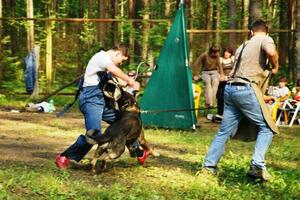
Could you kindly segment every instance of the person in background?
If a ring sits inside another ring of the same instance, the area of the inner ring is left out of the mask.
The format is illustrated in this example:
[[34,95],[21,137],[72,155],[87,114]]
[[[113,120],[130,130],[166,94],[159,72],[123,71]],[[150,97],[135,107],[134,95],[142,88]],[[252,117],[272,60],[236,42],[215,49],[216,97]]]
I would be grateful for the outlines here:
[[299,78],[296,82],[296,86],[293,88],[292,89],[292,95],[294,100],[299,101],[300,101],[300,80]]
[[285,77],[283,76],[279,78],[278,86],[269,86],[267,95],[265,95],[265,101],[267,104],[272,113],[272,117],[274,121],[276,121],[278,113],[278,109],[282,107],[284,103],[284,102],[290,95],[290,90],[286,86],[287,82]]
[[283,76],[279,78],[278,86],[273,87],[269,87],[268,91],[268,95],[272,96],[276,99],[280,99],[278,100],[283,101],[286,99],[290,96],[290,91],[288,87],[286,86],[287,82],[286,78],[287,77]]
[[229,74],[231,71],[233,67],[234,61],[233,50],[230,48],[225,48],[223,51],[223,55],[224,56],[220,57],[220,62],[223,70],[224,76],[220,76],[220,82],[218,87],[217,96],[217,113],[215,117],[216,121],[217,119],[218,121],[223,119],[224,103],[224,89],[228,79]]
[[195,80],[199,80],[199,76],[197,73],[202,71],[201,76],[202,79],[205,83],[205,88],[206,106],[207,108],[211,108],[213,107],[219,83],[220,75],[224,75],[220,62],[220,54],[219,56],[220,51],[219,47],[214,46],[210,47],[208,51],[203,53],[198,57],[196,61],[192,66],[194,75],[193,78]]
[[[123,44],[119,44],[106,51],[102,50],[94,55],[90,60],[87,66],[84,76],[83,88],[80,92],[79,101],[80,99],[79,107],[84,116],[85,122],[85,126],[87,131],[92,129],[97,130],[101,134],[101,124],[102,120],[110,124],[117,120],[119,112],[106,106],[103,91],[103,87],[99,86],[104,84],[105,80],[105,76],[106,72],[110,72],[114,76],[118,77],[127,83],[127,85],[131,87],[135,90],[139,90],[139,84],[132,78],[122,71],[119,67],[122,63],[128,59],[128,50],[127,46]],[[92,147],[92,145],[87,142],[84,135],[80,135],[74,144],[73,144],[60,154],[56,156],[55,162],[58,168],[67,168],[73,165],[76,166],[81,159],[89,152]],[[129,147],[129,149],[131,154],[137,157],[139,163],[143,164],[145,160],[148,156],[149,152],[142,150],[137,142]]]

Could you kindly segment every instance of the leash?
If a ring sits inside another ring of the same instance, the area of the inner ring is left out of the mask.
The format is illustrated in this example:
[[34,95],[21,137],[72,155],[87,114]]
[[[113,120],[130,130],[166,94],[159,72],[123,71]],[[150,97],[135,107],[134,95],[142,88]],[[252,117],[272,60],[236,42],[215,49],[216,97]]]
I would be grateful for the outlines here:
[[184,112],[198,110],[204,110],[217,109],[217,107],[214,107],[210,108],[202,108],[186,109],[169,109],[153,110],[140,110],[140,113],[145,114],[150,114],[161,113],[176,112]]

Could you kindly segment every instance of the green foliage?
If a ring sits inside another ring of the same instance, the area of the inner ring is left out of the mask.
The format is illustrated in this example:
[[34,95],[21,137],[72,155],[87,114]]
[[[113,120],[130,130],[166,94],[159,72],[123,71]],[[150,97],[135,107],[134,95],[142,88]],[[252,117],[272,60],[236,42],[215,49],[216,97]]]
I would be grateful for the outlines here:
[[[12,56],[11,50],[3,49],[3,50],[0,56],[0,65],[1,67],[5,67],[6,71],[5,69],[3,76],[3,80],[0,85],[0,89],[2,89],[6,90],[10,92],[15,92],[20,91],[20,86],[24,86],[24,83],[22,82],[23,76],[23,68],[22,64],[18,58],[14,56]],[[11,41],[9,35],[1,40],[1,45],[5,46],[7,44]]]

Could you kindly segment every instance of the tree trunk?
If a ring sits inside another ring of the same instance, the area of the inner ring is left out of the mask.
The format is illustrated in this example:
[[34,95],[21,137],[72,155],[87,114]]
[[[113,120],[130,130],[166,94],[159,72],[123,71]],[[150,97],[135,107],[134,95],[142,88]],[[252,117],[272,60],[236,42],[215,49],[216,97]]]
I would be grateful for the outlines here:
[[295,49],[294,53],[295,51],[295,79],[300,79],[300,2],[298,1],[297,0],[296,7],[296,25],[295,40],[294,45]]
[[[143,2],[141,1],[135,1],[135,19],[142,19],[140,15],[139,16],[139,11],[143,9]],[[135,40],[134,50],[134,54],[137,55],[142,55],[142,45],[140,41],[141,40]],[[135,30],[139,30],[139,28],[141,25],[141,23],[139,22],[135,23],[134,26]]]
[[[2,38],[2,32],[3,34],[2,25],[2,19],[0,19],[0,52],[2,52],[2,42],[1,44]],[[3,72],[4,68],[3,66],[0,66],[0,84],[3,80],[3,74],[4,76]],[[3,16],[2,9],[2,0],[0,0],[0,18],[4,17]],[[1,58],[2,58],[1,54],[0,57]]]
[[[149,36],[150,24],[149,22],[144,22],[143,25],[143,31],[142,54],[142,59],[145,61],[147,61],[148,49]],[[148,20],[150,17],[150,1],[148,0],[143,0],[144,6],[144,11],[143,20]]]
[[[93,0],[88,0],[88,17],[89,19],[93,18]],[[88,37],[88,49],[90,49],[92,45],[94,36],[93,34],[89,34]]]
[[[18,42],[18,38],[16,30],[16,25],[11,25],[10,27],[11,43],[11,47],[12,55],[15,56],[16,56],[17,52]],[[15,17],[15,1],[9,1],[11,9],[11,17]],[[33,7],[32,8],[33,10]],[[32,22],[33,24],[33,21]]]
[[291,11],[290,9],[291,13],[290,11],[291,15],[291,24],[292,24],[291,28],[292,30],[296,29],[296,19],[295,14],[296,16],[295,12],[296,13],[295,11],[297,2],[297,0],[290,0],[291,6]]
[[[190,15],[189,15],[191,19],[190,22],[190,28],[193,29],[195,28],[194,24],[194,20],[193,16],[194,18],[196,11],[197,7],[198,9],[197,4],[198,6],[197,1],[192,1],[190,4]],[[190,55],[189,53],[190,57],[189,60],[192,61],[194,56],[194,49],[192,45],[194,44],[194,35],[195,34],[191,33],[189,35],[188,33],[188,38],[190,46]]]
[[262,18],[262,0],[250,0],[249,11],[250,12],[249,19],[249,24],[250,24],[254,21],[258,19]]
[[46,77],[47,93],[49,94],[51,92],[52,84],[52,21],[50,20],[49,19],[46,23]]
[[220,1],[218,0],[214,0],[213,7],[213,29],[216,30],[215,37],[214,42],[215,40],[215,45],[220,46],[220,31],[219,33],[220,29]]
[[[101,47],[104,47],[105,45],[105,35],[107,27],[105,22],[99,22],[97,26],[98,26],[97,30],[98,34],[98,39]],[[102,19],[107,18],[106,7],[106,0],[98,0],[98,17]]]
[[[234,0],[228,0],[228,18],[230,19],[229,24],[229,29],[237,29],[236,14],[236,1]],[[228,46],[234,50],[236,49],[236,44],[237,39],[236,37],[236,33],[232,32],[230,33],[229,34],[229,44]]]
[[[1,49],[1,44],[2,34],[3,30],[2,29],[2,19],[0,19],[0,47]],[[0,0],[0,18],[4,17],[3,16],[2,9],[2,0]]]
[[[135,7],[135,0],[129,0],[128,3],[128,13],[129,19],[134,19],[136,18]],[[134,31],[130,31],[129,40],[129,48],[134,54],[135,44],[135,35]],[[129,64],[134,63],[134,56],[130,56]],[[135,24],[133,21],[131,25],[132,29],[136,29]]]
[[296,27],[296,19],[295,15],[296,1],[294,0],[290,0],[290,6],[289,13],[291,22],[290,27],[291,31],[292,30],[289,34],[289,43],[288,64],[288,68],[289,74],[295,81],[296,77],[295,72],[296,60],[295,55],[296,57],[295,50],[295,39],[296,35],[295,31]]
[[93,18],[93,0],[88,0],[88,18]]
[[[32,20],[28,20],[27,25],[28,25],[27,30],[27,47],[28,53],[32,51],[31,50],[34,46],[34,21]],[[34,17],[33,12],[33,0],[26,0],[27,2],[27,8],[26,6],[27,10],[26,12],[27,14],[27,18],[32,18]]]
[[[34,21],[32,20],[30,20],[26,22],[28,26],[27,29],[27,50],[29,54],[34,47],[35,40],[34,42]],[[33,7],[33,0],[26,0],[26,12],[27,18],[32,18],[34,17],[33,13],[34,8]],[[35,82],[35,84],[33,92],[31,95],[31,98],[37,98],[38,96],[39,91],[38,78],[38,66],[40,64],[36,62],[36,74],[37,79]],[[38,55],[35,54],[35,56],[37,56],[39,62],[39,47],[38,50]]]
[[[272,20],[274,16],[274,7],[275,1],[273,0],[268,0],[267,3],[268,3],[267,8],[268,6],[268,14],[267,16],[268,26],[270,30],[272,27]],[[280,10],[282,10],[281,8]]]
[[[77,61],[78,65],[77,70],[77,74],[79,74],[83,73],[84,68],[84,64],[82,60],[82,57],[83,49],[81,48],[76,51],[77,53]],[[84,16],[84,0],[79,0],[78,2],[79,6],[78,15],[79,18],[83,18]],[[77,28],[77,33],[79,36],[82,32],[83,30],[83,25],[82,23],[78,23]],[[79,46],[83,47],[83,42],[80,40],[78,40]]]
[[[286,70],[287,52],[289,48],[289,43],[286,41],[289,41],[288,37],[289,33],[282,32],[280,33],[279,34],[279,49],[278,47],[279,53],[279,63],[281,68],[285,68],[283,69]],[[284,0],[280,0],[280,29],[289,29],[290,27],[291,22],[290,20],[289,5],[289,1]]]
[[[242,12],[243,22],[242,26],[244,30],[248,30],[249,22],[249,15],[248,17],[249,9],[249,0],[244,0],[243,3],[243,8]],[[247,40],[248,36],[248,33],[244,34],[244,40]]]
[[[113,22],[112,25],[112,30],[113,38],[112,36],[113,41],[112,42],[114,43],[119,42],[118,27],[118,22]],[[112,18],[116,18],[116,17],[118,14],[119,13],[118,2],[117,0],[111,0],[112,10],[111,15],[112,13]]]
[[166,0],[164,1],[165,5],[164,14],[165,18],[169,18],[170,14],[170,10],[171,6],[170,0]]
[[[127,2],[127,0],[122,0],[120,4],[120,17],[123,19],[125,15],[125,5]],[[123,21],[119,23],[120,41],[123,42],[124,42],[124,23]]]
[[[212,0],[208,0],[207,3],[207,7],[206,11],[207,9],[206,16],[206,29],[208,30],[212,29],[212,25],[211,27],[212,23]],[[210,46],[210,42],[209,44],[210,39],[210,35],[211,34],[207,33],[204,38],[205,39],[204,43],[205,42],[206,49],[208,49]]]

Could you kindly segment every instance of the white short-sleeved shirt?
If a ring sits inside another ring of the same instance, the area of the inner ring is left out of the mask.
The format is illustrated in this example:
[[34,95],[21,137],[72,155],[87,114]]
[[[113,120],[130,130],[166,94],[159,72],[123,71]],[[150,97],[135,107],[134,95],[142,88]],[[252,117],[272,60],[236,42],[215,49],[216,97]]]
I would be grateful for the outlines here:
[[96,53],[89,61],[85,71],[83,87],[92,86],[98,85],[100,80],[97,74],[97,72],[101,71],[105,71],[107,67],[113,63],[110,57],[107,53],[106,51],[101,51],[97,53]]
[[277,98],[283,97],[288,95],[290,91],[289,90],[286,86],[281,88],[279,87],[275,87],[274,94],[273,95]]

